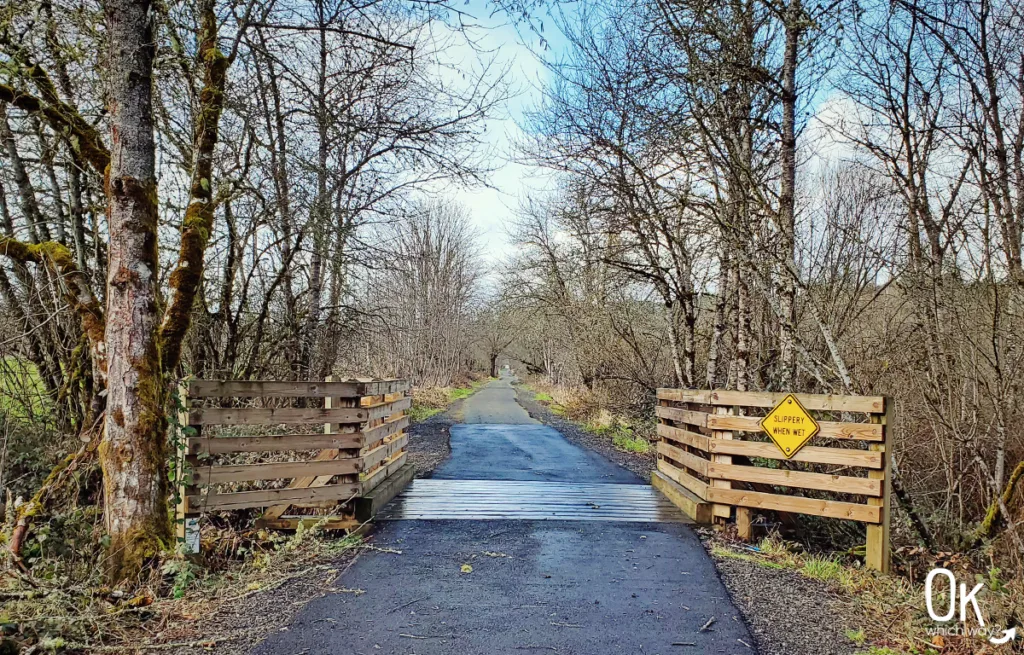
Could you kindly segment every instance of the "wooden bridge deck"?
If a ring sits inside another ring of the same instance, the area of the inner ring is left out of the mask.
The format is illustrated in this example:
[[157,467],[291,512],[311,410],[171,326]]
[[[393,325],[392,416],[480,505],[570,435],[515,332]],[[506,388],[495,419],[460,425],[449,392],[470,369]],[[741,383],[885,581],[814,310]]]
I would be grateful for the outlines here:
[[642,522],[689,522],[688,518],[651,486],[639,484],[614,484],[525,481],[417,479],[376,516],[377,520],[486,519]]

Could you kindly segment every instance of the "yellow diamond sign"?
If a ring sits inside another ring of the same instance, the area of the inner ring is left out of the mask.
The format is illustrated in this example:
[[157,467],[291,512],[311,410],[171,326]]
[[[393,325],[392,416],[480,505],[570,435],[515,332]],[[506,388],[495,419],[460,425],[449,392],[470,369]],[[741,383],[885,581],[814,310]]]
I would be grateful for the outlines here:
[[762,429],[772,440],[787,459],[791,458],[814,436],[819,432],[820,427],[794,395],[789,394],[762,419],[759,424]]

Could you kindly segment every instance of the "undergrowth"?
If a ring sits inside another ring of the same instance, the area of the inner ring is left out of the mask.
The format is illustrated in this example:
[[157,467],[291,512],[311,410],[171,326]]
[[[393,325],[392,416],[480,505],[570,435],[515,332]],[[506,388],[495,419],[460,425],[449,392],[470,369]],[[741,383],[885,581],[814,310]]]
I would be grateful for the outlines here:
[[[102,549],[97,543],[68,546],[75,553],[39,550],[27,575],[8,565],[0,582],[0,654],[7,645],[33,652],[125,652],[159,644],[165,649],[175,646],[171,642],[213,642],[220,639],[217,626],[203,625],[201,618],[213,616],[222,604],[242,602],[249,595],[274,590],[292,579],[317,570],[328,570],[339,554],[360,547],[360,536],[335,537],[316,526],[290,533],[261,530],[235,530],[204,524],[202,531],[202,555],[200,561],[169,554],[129,593],[105,586],[100,576]],[[92,517],[84,513],[77,517],[78,527],[66,533],[87,534],[96,530]]]

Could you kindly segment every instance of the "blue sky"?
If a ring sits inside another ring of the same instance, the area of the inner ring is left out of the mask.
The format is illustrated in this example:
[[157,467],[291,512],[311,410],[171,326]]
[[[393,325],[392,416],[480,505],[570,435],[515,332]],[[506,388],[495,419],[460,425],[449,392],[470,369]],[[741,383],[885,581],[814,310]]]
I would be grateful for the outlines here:
[[503,14],[491,16],[491,9],[481,0],[473,0],[462,9],[475,17],[483,29],[474,30],[473,34],[482,47],[492,51],[499,61],[510,66],[509,76],[514,87],[518,92],[507,105],[501,117],[490,120],[487,126],[488,143],[494,148],[493,165],[497,170],[489,177],[490,188],[458,189],[453,197],[468,208],[478,231],[486,266],[495,266],[504,260],[513,250],[508,233],[519,198],[530,189],[545,189],[550,183],[545,172],[515,162],[514,144],[522,134],[521,127],[526,112],[538,103],[541,89],[547,80],[547,73],[537,56],[556,57],[566,46],[565,41],[553,26],[550,17],[541,15],[545,29],[543,36],[548,42],[546,50],[541,51],[540,38],[524,26],[516,26]]

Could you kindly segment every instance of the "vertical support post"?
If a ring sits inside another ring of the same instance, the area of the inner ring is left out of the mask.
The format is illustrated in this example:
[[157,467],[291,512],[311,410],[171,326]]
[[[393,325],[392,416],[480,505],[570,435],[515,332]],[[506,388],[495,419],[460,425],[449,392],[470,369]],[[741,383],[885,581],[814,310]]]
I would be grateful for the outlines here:
[[[715,523],[721,524],[731,517],[731,512],[732,508],[730,505],[714,504],[712,508],[712,513]],[[716,439],[733,440],[733,434],[731,431],[711,430],[712,439]],[[732,484],[728,480],[710,479],[710,486],[714,488],[730,489]],[[729,455],[712,455],[712,461],[723,464],[732,464],[732,457]],[[713,411],[717,415],[729,415],[733,414],[733,407],[716,406]]]
[[871,498],[867,501],[869,505],[881,507],[881,523],[867,525],[866,567],[888,574],[890,569],[891,550],[890,527],[891,471],[894,416],[895,410],[893,397],[886,396],[884,400],[884,413],[871,415],[870,419],[872,423],[881,424],[883,432],[883,442],[869,444],[870,451],[882,452],[883,466],[880,470],[871,470],[868,474],[869,479],[883,479],[883,494],[881,498]]
[[736,516],[737,536],[742,540],[746,542],[751,541],[753,536],[752,519],[752,512],[750,508],[744,507],[736,507]]
[[[175,483],[178,488],[179,497],[175,513],[175,535],[184,555],[194,555],[200,553],[199,513],[190,506],[189,496],[196,489],[191,483],[191,474],[198,462],[197,456],[190,453],[187,434],[182,433],[176,443],[175,463],[176,475]],[[177,417],[178,425],[182,428],[188,427],[190,420],[189,414],[190,406],[187,382],[180,382],[175,391],[178,409]]]
[[[747,507],[740,507],[736,506],[736,518],[737,536],[743,541],[748,542],[752,540],[753,536],[752,518],[753,510]],[[741,408],[738,406],[734,406],[731,413],[737,415],[741,414]]]
[[[334,403],[335,399],[327,395],[324,400],[324,407],[329,410],[334,408]],[[332,434],[334,431],[335,424],[329,423],[324,423],[324,434]],[[335,379],[333,375],[325,376],[325,382],[332,383]]]

